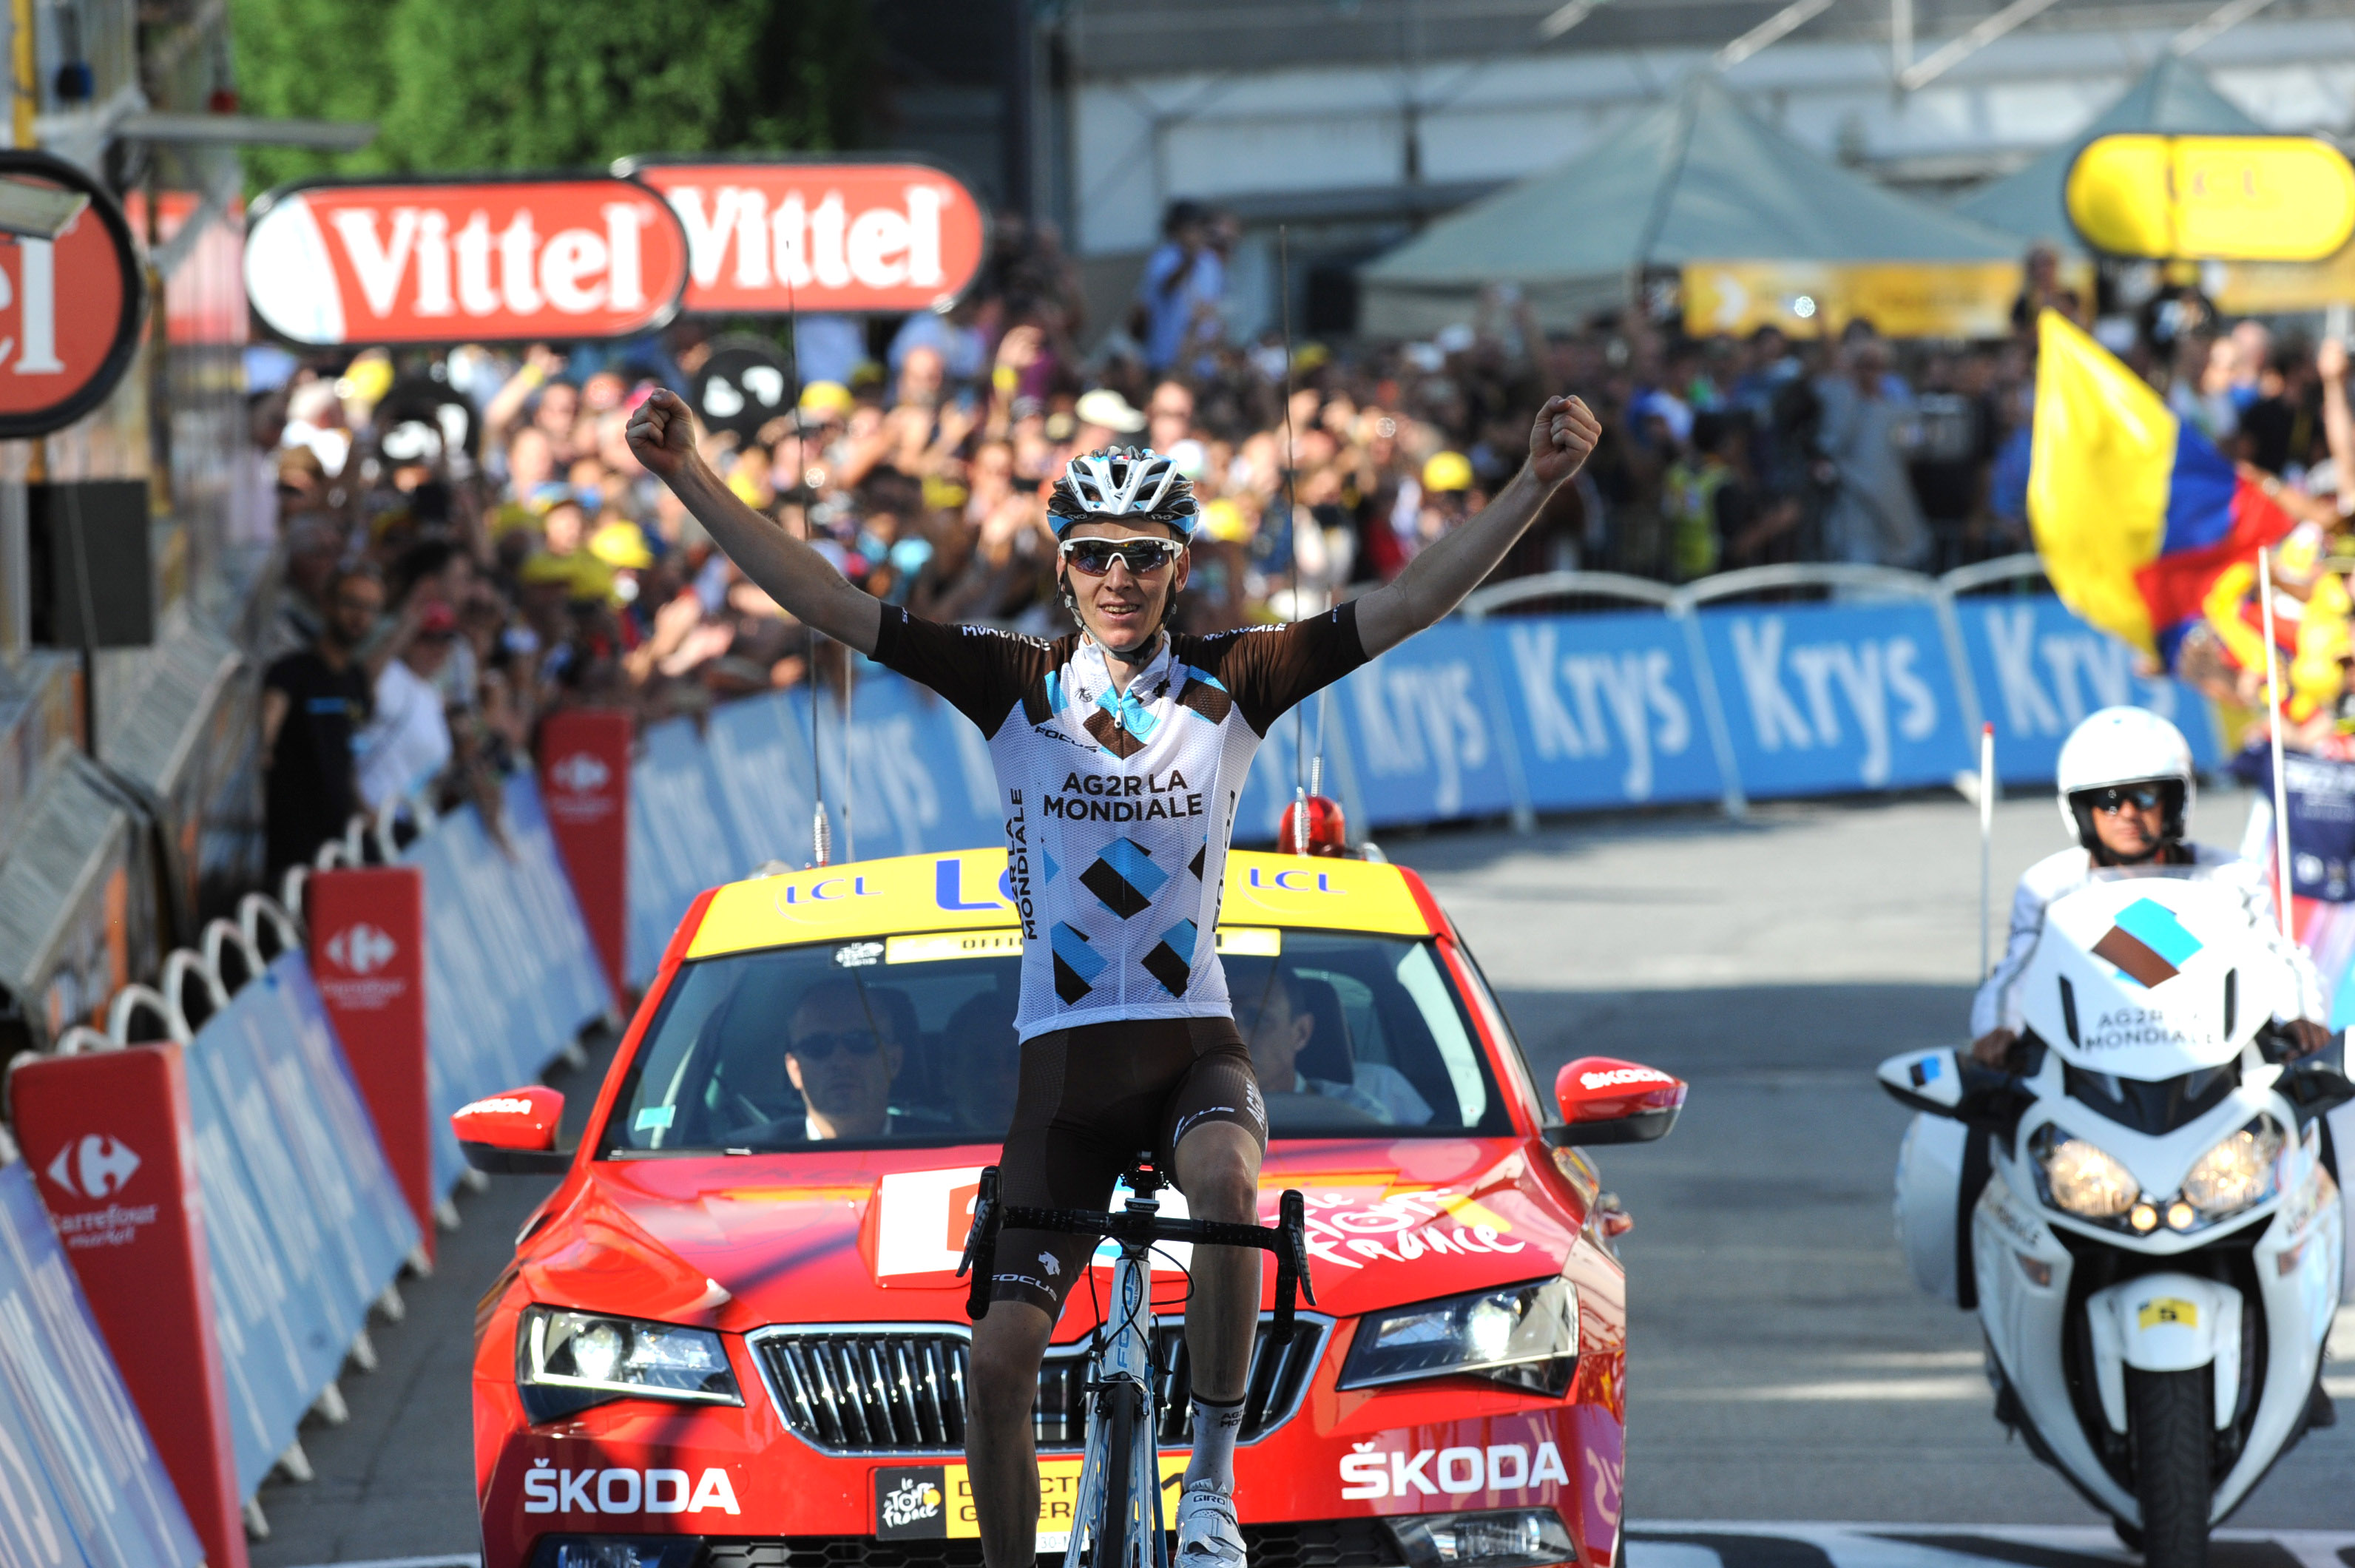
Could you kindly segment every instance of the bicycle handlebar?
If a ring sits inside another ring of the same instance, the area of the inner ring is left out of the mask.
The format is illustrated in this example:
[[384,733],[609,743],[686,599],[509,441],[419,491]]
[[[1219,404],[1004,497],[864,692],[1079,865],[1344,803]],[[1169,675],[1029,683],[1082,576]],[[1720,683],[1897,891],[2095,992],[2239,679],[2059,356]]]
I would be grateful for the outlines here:
[[1279,1197],[1279,1223],[1273,1227],[1188,1219],[1165,1218],[1156,1213],[1133,1211],[1100,1211],[1033,1208],[1003,1204],[998,1196],[998,1168],[993,1165],[981,1171],[971,1229],[956,1274],[958,1278],[973,1273],[967,1305],[969,1317],[976,1321],[986,1316],[993,1280],[995,1246],[1000,1232],[1009,1228],[1109,1238],[1134,1244],[1170,1242],[1255,1248],[1272,1253],[1278,1261],[1273,1328],[1278,1338],[1288,1338],[1294,1326],[1295,1293],[1316,1306],[1305,1241],[1305,1203],[1299,1191],[1286,1189]]

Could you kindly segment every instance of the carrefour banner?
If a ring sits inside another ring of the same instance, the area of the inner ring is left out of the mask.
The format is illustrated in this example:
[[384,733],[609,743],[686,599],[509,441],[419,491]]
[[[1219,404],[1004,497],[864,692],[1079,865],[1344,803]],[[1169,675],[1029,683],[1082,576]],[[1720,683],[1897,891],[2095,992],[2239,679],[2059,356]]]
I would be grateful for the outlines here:
[[0,1562],[28,1564],[83,1561],[98,1568],[196,1568],[205,1556],[164,1465],[111,1357],[23,1162],[0,1169],[0,1435],[8,1439],[8,1462],[0,1467]]
[[1707,715],[1681,623],[1655,612],[1631,611],[1570,616],[1518,618],[1490,622],[1484,626],[1532,808],[1540,811],[1603,808],[1718,798],[1724,786],[1707,730]]
[[1504,816],[1515,804],[1516,790],[1506,736],[1498,721],[1496,682],[1485,640],[1477,628],[1453,619],[1412,638],[1338,683],[1333,699],[1370,827]]
[[2185,734],[2203,772],[2223,762],[2208,705],[2191,688],[2171,678],[2147,679],[2137,673],[2137,655],[2127,644],[2079,620],[2052,594],[2020,597],[1959,598],[1954,608],[1983,718],[1996,725],[1997,772],[2004,784],[2048,782],[2054,777],[2061,743],[2083,718],[2101,708],[2128,704],[2144,707],[2173,721]]
[[1935,607],[1925,600],[1870,605],[1809,604],[1695,612],[1726,723],[1734,766],[1744,791],[1757,798],[1843,793],[1943,784],[1975,762]]

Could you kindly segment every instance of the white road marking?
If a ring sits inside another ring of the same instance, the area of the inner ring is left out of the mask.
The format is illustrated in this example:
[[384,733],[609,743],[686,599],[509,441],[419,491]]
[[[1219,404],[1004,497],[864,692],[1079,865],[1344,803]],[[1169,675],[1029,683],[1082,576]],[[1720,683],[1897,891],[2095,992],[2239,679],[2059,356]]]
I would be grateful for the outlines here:
[[[2009,1564],[2009,1556],[1974,1548],[1982,1543],[2070,1553],[2092,1563],[2139,1563],[2139,1557],[2126,1551],[2110,1530],[2097,1527],[1961,1526],[1949,1524],[1669,1521],[1631,1520],[1625,1523],[1627,1568],[1748,1568],[1757,1553],[1751,1541],[1802,1542],[1821,1552],[1831,1568],[1955,1568],[1959,1562]],[[2211,1538],[2219,1542],[2272,1543],[2307,1568],[2343,1568],[2355,1553],[2355,1531],[2223,1529]],[[1774,1553],[1775,1562],[1787,1567],[1787,1553]],[[1717,1537],[1726,1538],[1722,1548],[1710,1543]]]
[[456,1553],[344,1562],[309,1565],[308,1568],[481,1568],[481,1556],[476,1553]]
[[1989,1385],[1983,1374],[1836,1380],[1738,1387],[1676,1389],[1639,1392],[1636,1398],[1686,1402],[1941,1402],[1991,1399]]

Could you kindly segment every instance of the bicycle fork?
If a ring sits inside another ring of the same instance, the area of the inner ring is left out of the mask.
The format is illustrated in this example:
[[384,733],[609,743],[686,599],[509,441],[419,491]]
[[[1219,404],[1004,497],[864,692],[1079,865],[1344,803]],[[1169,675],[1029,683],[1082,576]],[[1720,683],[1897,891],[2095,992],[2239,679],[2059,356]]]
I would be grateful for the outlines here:
[[[1087,1386],[1089,1407],[1082,1468],[1075,1489],[1065,1568],[1168,1568],[1157,1441],[1159,1424],[1152,1352],[1149,1256],[1144,1244],[1125,1242],[1114,1271],[1105,1342],[1092,1362],[1096,1376]],[[1157,1205],[1132,1202],[1132,1210]]]

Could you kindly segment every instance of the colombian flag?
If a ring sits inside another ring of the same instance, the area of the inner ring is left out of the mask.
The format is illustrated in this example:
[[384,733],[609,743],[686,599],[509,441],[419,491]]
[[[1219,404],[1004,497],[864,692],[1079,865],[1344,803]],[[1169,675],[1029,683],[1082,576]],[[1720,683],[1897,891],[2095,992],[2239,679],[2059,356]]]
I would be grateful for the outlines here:
[[2221,571],[2287,534],[2294,521],[2197,431],[2184,427],[2158,394],[2083,331],[2048,310],[2040,319],[2040,349],[2028,498],[2036,547],[2057,594],[2081,617],[2173,664],[2180,636],[2201,613],[2201,600]]

